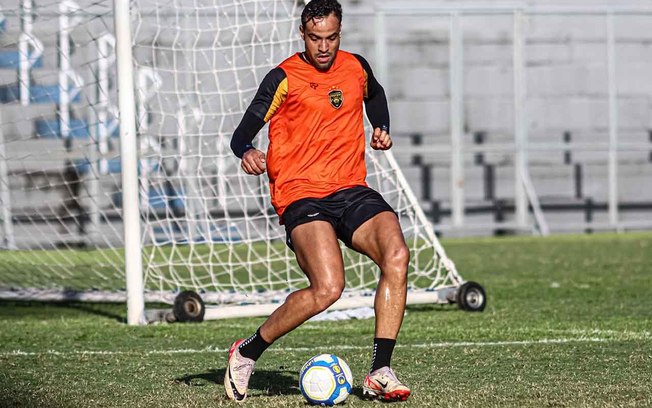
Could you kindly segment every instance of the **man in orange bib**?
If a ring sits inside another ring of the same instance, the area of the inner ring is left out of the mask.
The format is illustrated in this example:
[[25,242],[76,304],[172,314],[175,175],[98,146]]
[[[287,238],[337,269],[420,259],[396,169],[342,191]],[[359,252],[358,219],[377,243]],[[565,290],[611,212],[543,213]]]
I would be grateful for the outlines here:
[[[389,113],[383,88],[376,80],[368,63],[363,57],[340,50],[342,10],[338,0],[311,0],[304,9],[301,18],[300,32],[306,51],[291,56],[267,74],[232,137],[231,148],[241,161],[243,172],[253,175],[268,173],[272,203],[286,229],[287,244],[295,253],[297,262],[308,278],[311,286],[291,293],[250,338],[236,341],[231,346],[224,381],[227,397],[240,402],[246,398],[249,380],[257,358],[276,340],[327,308],[340,298],[345,284],[344,266],[338,238],[351,248],[371,258],[381,269],[374,305],[376,322],[371,369],[364,379],[363,392],[370,397],[391,401],[407,399],[411,390],[398,380],[389,365],[405,310],[409,253],[396,214],[382,196],[366,185],[365,138],[363,122],[363,106],[374,129],[370,144],[374,150],[387,150],[393,145],[389,132]],[[253,137],[269,121],[269,146],[266,154],[252,146]]]

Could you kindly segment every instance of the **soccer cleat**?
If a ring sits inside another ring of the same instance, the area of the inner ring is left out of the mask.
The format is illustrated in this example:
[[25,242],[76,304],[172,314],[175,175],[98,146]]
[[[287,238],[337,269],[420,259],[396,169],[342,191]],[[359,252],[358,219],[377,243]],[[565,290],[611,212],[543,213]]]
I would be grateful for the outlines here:
[[407,386],[399,381],[391,368],[385,366],[366,375],[363,385],[363,395],[368,398],[379,399],[386,401],[406,401],[411,392]]
[[254,360],[244,357],[239,352],[238,348],[244,339],[234,341],[229,350],[229,356],[224,378],[224,384],[227,397],[238,402],[244,401],[247,395],[248,383],[253,371],[255,364]]

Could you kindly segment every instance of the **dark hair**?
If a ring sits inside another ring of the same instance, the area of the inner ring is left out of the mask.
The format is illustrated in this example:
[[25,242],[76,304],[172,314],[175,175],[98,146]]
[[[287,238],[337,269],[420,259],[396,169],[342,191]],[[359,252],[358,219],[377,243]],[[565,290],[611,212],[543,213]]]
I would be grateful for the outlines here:
[[338,0],[311,0],[304,8],[301,15],[301,26],[305,27],[308,21],[313,19],[327,17],[333,12],[341,24],[342,18],[342,7]]

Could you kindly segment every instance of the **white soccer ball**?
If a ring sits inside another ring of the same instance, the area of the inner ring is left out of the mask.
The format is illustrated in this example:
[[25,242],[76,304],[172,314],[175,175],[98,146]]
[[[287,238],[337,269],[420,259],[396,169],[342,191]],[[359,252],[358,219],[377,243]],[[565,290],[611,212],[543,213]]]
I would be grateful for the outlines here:
[[301,392],[307,401],[312,404],[326,406],[331,406],[342,402],[347,398],[351,391],[352,387],[352,374],[350,368],[344,360],[332,354],[322,354],[313,357],[306,362],[301,369],[299,379]]

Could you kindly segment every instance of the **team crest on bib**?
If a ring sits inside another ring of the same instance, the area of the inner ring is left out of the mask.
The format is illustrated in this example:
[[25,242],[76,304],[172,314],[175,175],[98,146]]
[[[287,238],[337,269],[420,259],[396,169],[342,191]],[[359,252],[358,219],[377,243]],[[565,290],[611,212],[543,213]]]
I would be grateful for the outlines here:
[[341,90],[334,89],[329,92],[330,103],[333,108],[338,109],[342,106],[343,102],[343,94]]

